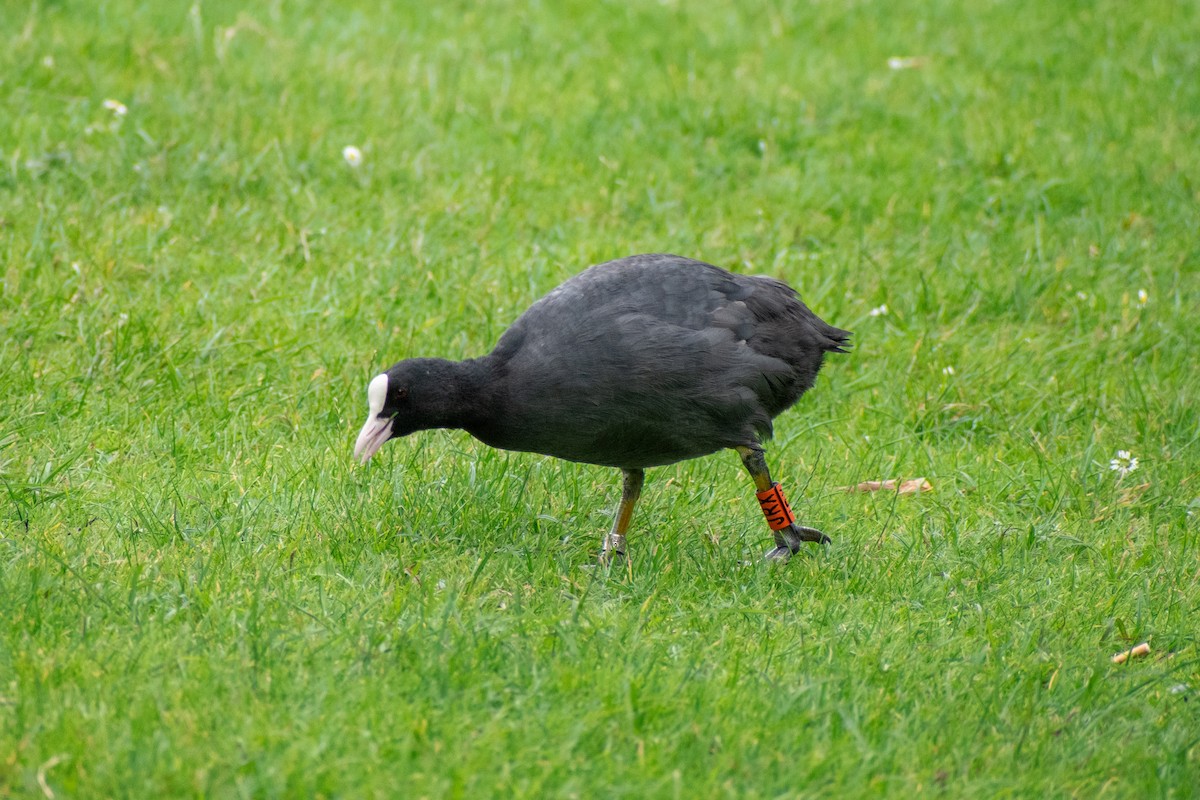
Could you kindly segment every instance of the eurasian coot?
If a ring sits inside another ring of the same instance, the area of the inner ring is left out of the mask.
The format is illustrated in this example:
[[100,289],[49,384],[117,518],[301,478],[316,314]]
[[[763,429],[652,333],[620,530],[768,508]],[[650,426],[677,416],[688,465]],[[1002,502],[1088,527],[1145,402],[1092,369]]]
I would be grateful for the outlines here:
[[786,559],[805,542],[828,542],[820,531],[798,525],[778,485],[771,480],[760,443],[772,435],[772,419],[793,404],[813,384],[826,352],[842,352],[851,335],[818,319],[787,284],[768,277],[737,275],[709,264],[674,255],[636,255],[593,266],[539,299],[504,333],[490,355],[458,362],[426,357],[400,361],[368,383],[369,414],[353,453],[365,463],[385,441],[424,429],[459,428],[494,448],[534,452],[569,460],[620,468],[624,474],[623,496],[610,532],[603,537],[603,555],[625,552],[625,536],[644,480],[644,469],[706,455],[727,447],[736,450],[755,482],[760,504],[774,533],[776,547],[766,557]]

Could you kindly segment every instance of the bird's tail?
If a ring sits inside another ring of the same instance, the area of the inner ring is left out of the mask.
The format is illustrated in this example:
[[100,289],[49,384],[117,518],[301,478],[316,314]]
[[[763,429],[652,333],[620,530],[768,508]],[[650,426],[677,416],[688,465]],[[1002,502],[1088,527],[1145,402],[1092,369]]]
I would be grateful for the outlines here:
[[827,352],[846,353],[851,346],[852,332],[837,328],[821,321],[817,328],[822,350]]

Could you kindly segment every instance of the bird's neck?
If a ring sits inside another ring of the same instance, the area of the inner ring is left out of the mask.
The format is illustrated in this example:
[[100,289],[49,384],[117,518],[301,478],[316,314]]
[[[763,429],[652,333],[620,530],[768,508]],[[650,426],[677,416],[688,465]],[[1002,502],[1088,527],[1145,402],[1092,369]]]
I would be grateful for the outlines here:
[[437,407],[428,409],[428,427],[464,429],[470,431],[480,426],[486,426],[500,411],[500,399],[503,391],[498,378],[496,366],[490,357],[485,357],[460,361],[443,361],[438,364],[438,378],[441,383]]

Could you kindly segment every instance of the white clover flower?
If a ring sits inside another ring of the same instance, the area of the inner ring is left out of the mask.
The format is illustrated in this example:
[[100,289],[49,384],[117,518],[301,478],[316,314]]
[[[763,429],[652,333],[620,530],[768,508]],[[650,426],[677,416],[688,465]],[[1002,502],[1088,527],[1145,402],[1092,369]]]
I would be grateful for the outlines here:
[[349,145],[343,148],[342,153],[343,158],[350,167],[356,168],[362,164],[363,156],[361,151],[357,146]]
[[1143,307],[1147,305],[1149,297],[1148,292],[1144,289],[1139,289],[1137,293],[1138,306]]
[[870,310],[867,314],[871,317],[876,317],[885,315],[889,313],[888,307],[885,303],[879,306]]
[[129,314],[124,312],[119,314],[117,321],[117,327],[122,327],[126,325],[129,320]]
[[124,117],[127,113],[128,109],[124,104],[119,101],[112,99],[107,99],[103,101],[103,107],[113,113],[117,117]]
[[952,365],[948,365],[942,369],[942,374],[947,376],[951,376],[955,375],[955,370]]
[[1081,301],[1087,301],[1088,297],[1087,293],[1082,291],[1076,291],[1076,297]]
[[1114,458],[1110,460],[1110,469],[1118,473],[1119,477],[1123,477],[1134,471],[1138,468],[1138,459],[1132,456],[1129,450],[1119,450]]

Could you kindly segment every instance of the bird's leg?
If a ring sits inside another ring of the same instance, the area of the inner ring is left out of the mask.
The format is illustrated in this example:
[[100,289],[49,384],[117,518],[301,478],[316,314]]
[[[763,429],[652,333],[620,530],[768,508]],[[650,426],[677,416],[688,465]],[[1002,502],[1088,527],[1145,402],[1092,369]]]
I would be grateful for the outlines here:
[[765,554],[768,560],[786,560],[799,550],[803,542],[829,543],[830,539],[818,530],[796,524],[790,508],[778,486],[772,480],[761,448],[736,447],[744,465],[755,482],[758,499],[774,535],[775,549]]
[[623,470],[623,487],[622,496],[612,528],[603,538],[603,550],[601,558],[607,561],[615,555],[625,555],[626,534],[632,518],[634,507],[640,495],[644,480],[644,471],[640,469]]

